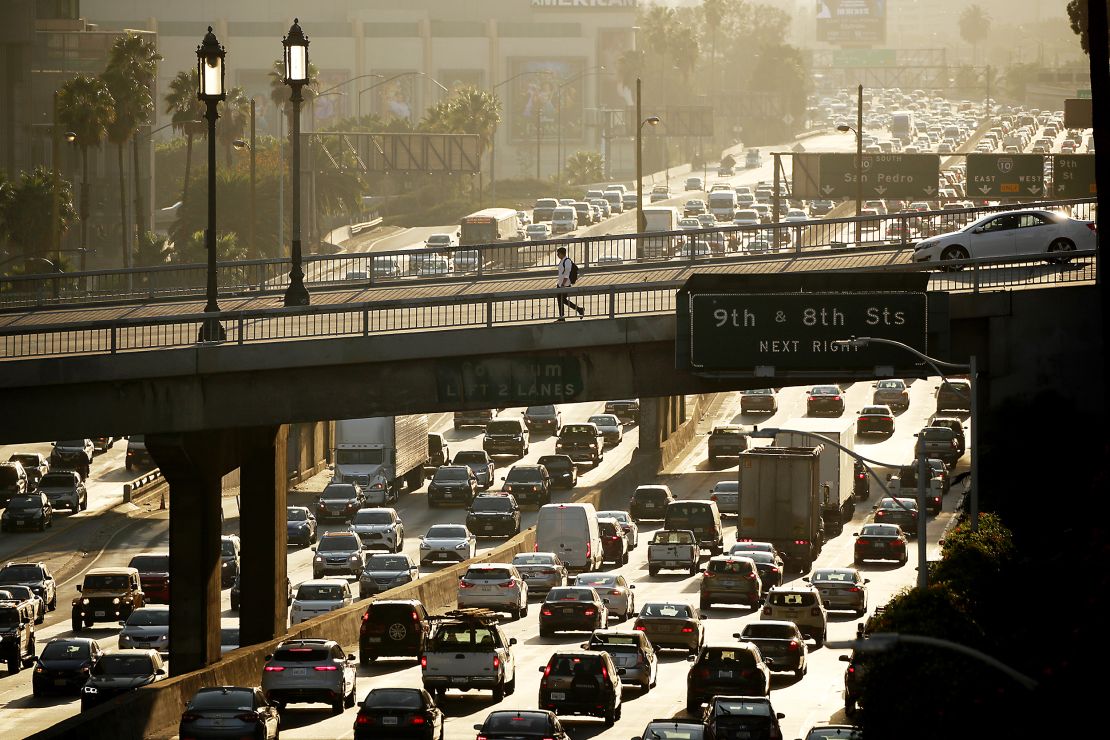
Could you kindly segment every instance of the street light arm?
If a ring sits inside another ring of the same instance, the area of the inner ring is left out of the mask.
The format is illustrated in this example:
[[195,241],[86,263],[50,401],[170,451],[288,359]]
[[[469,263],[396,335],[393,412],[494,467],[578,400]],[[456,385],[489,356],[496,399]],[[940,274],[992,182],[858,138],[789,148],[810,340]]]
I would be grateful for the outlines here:
[[886,651],[901,643],[917,644],[945,649],[966,655],[994,668],[1008,676],[1027,690],[1034,691],[1038,686],[1038,682],[997,659],[981,651],[966,645],[943,639],[929,636],[898,633],[875,633],[867,638],[847,641],[828,641],[825,646],[833,649],[848,648],[862,652],[881,652]]

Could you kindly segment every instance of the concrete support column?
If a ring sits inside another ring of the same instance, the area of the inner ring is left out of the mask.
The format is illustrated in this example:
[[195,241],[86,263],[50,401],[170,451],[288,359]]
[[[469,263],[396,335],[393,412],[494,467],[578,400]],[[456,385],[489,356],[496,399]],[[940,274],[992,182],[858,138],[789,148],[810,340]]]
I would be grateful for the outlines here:
[[240,431],[243,444],[241,470],[241,509],[251,514],[240,519],[240,533],[242,545],[240,619],[240,638],[242,646],[276,639],[287,629],[287,533],[286,526],[288,425],[276,427],[262,427]]
[[170,489],[169,537],[170,541],[170,630],[173,637],[170,648],[170,669],[172,675],[180,675],[209,665],[220,658],[220,539],[222,530],[221,477],[233,467],[229,448],[232,434],[227,431],[211,431],[172,435],[147,435],[146,447],[168,482]]

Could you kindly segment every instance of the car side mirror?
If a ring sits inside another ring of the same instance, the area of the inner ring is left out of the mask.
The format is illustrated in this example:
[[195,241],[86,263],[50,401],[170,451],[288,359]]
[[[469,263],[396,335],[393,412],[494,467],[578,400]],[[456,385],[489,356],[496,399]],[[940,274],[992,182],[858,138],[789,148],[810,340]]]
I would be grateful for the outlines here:
[[347,654],[347,656],[346,657],[348,661],[353,661],[357,659],[356,655],[352,653],[353,654]]
[[863,584],[868,584],[870,581],[870,579],[865,578],[863,582],[865,583]]
[[121,620],[117,623],[121,626],[125,626],[126,625],[126,621],[122,620]]
[[696,661],[697,655],[692,654],[687,656],[688,663],[689,662],[694,662]]
[[778,712],[777,714],[776,712],[776,717],[779,719],[784,719],[786,715],[784,713]]
[[634,590],[636,587],[636,585],[634,584],[629,584],[628,587],[630,590]]
[[483,729],[484,725],[482,724],[476,724],[472,727],[476,730],[480,731]]
[[546,666],[539,666],[538,669],[538,671],[542,673],[546,670]]
[[854,537],[858,537],[859,535],[859,533],[857,532],[853,532],[852,535]]
[[840,655],[837,659],[841,662],[851,662],[851,657],[848,655]]
[[509,639],[509,645],[511,646],[517,644],[517,638],[514,637]]
[[624,668],[618,668],[617,670],[617,674],[621,676],[626,675],[628,671]]
[[82,586],[81,584],[77,584],[76,586],[76,590],[79,592],[83,591],[82,590]]
[[166,670],[162,668],[160,668],[155,671],[155,675],[163,676],[166,675]]
[[825,600],[822,602],[825,608],[827,609],[831,607],[831,601],[827,600]]

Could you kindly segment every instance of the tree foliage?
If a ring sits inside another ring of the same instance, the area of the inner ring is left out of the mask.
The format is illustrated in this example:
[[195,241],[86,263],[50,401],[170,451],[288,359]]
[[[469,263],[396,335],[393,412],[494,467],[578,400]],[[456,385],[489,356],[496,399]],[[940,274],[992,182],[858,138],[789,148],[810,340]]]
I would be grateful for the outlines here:
[[59,119],[64,127],[75,134],[75,143],[85,152],[90,148],[98,147],[108,134],[108,126],[116,119],[115,101],[107,85],[100,78],[79,74],[67,81],[59,91]]
[[[1071,28],[1074,33],[1080,37],[1080,42],[1082,50],[1089,55],[1090,50],[1089,41],[1088,0],[1069,0],[1067,7],[1067,12]],[[1108,19],[1108,28],[1110,28],[1110,19]]]
[[566,162],[565,173],[564,177],[570,185],[582,185],[599,182],[604,179],[604,161],[600,153],[589,151],[578,151],[571,155]]
[[[54,230],[61,236],[77,221],[77,214],[74,208],[70,182],[60,178],[55,182],[52,172],[42,167],[38,167],[31,171],[21,173],[19,180],[12,182],[0,182],[0,228],[7,239],[14,245],[21,248],[24,256],[42,258],[48,256],[52,247]],[[57,220],[53,219],[55,193],[57,194],[58,208]]]
[[959,17],[958,25],[961,38],[974,46],[986,39],[990,31],[991,17],[979,4],[972,4],[964,8]]

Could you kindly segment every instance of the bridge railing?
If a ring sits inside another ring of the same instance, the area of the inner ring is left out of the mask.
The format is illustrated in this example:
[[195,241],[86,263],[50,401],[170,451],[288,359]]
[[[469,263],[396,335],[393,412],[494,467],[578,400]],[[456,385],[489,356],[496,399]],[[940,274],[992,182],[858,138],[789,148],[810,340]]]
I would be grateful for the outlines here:
[[[553,269],[555,248],[564,246],[582,270],[597,266],[662,264],[685,260],[710,260],[747,254],[780,256],[832,248],[870,248],[887,245],[910,245],[921,239],[961,227],[988,213],[1015,209],[1013,204],[912,213],[900,213],[859,218],[854,217],[663,232],[582,237],[441,249],[424,249],[309,256],[304,262],[305,282],[310,290],[408,285],[425,283],[493,279]],[[0,277],[0,310],[47,306],[114,303],[203,297],[206,283],[206,264],[191,264],[53,274]],[[221,297],[281,293],[288,284],[289,259],[248,260],[218,263],[217,283]],[[1061,209],[1080,219],[1093,219],[1095,202],[1092,198],[1025,203],[1020,206]],[[856,241],[857,223],[861,241]]]
[[[551,321],[559,317],[553,291],[522,291],[321,305],[222,312],[217,315],[226,332],[226,344],[257,344],[308,339],[354,337],[409,332],[488,327]],[[210,316],[200,313],[187,315],[115,319],[58,325],[26,323],[0,328],[0,360],[118,353],[195,346],[201,325]],[[952,269],[931,273],[930,289],[957,292],[977,292],[988,289],[1051,286],[1095,282],[1096,251],[1074,251],[1068,263],[1046,263],[1044,258],[972,259],[945,263]],[[566,293],[583,308],[587,319],[615,318],[648,314],[667,314],[675,311],[675,293],[683,281],[571,288]],[[927,267],[908,263],[852,271],[924,271]],[[567,321],[578,321],[573,312],[567,310]]]

